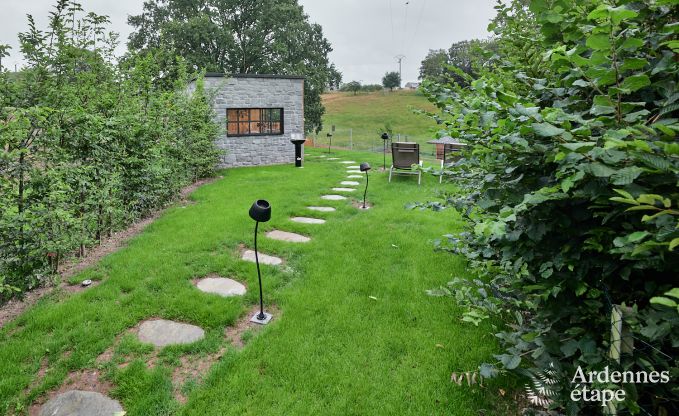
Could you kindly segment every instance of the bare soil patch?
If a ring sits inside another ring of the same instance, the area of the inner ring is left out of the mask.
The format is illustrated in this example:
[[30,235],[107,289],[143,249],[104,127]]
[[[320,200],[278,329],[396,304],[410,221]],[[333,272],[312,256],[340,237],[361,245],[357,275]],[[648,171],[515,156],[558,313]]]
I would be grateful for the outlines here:
[[363,201],[353,200],[352,201],[352,206],[357,209],[362,210],[368,210],[372,208],[373,208],[374,205],[371,203],[366,201],[366,205],[365,203],[366,208],[363,208]]

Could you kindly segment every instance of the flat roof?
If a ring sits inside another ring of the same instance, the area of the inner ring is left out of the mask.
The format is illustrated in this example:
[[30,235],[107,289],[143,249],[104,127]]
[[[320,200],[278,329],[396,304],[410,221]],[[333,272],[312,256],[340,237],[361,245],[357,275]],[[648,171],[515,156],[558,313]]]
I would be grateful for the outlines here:
[[212,72],[205,73],[206,78],[220,77],[245,78],[258,78],[281,79],[305,79],[305,76],[295,75],[287,75],[265,74],[254,74],[248,73],[228,74]]

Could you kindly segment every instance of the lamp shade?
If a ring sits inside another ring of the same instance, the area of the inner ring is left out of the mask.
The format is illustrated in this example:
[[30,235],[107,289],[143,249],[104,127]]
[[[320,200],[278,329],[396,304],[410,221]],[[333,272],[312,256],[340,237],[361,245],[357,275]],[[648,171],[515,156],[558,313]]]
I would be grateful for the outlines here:
[[371,167],[368,162],[364,162],[360,164],[360,171],[363,172],[369,171],[371,168]]
[[271,216],[271,207],[269,202],[265,200],[257,200],[252,206],[249,211],[249,214],[252,219],[258,222],[266,222],[270,220]]
[[389,136],[388,133],[384,132],[383,134],[382,132],[381,139],[387,141],[385,140],[389,140]]

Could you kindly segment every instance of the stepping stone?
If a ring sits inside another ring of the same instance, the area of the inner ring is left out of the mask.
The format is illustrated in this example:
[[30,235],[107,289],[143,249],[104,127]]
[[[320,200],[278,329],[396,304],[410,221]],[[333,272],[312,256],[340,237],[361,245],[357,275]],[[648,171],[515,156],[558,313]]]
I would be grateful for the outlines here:
[[349,179],[356,179],[363,178],[363,176],[361,175],[350,175],[346,177]]
[[336,208],[330,207],[323,207],[309,206],[311,207],[307,207],[307,209],[315,211],[324,212],[332,212],[336,211]]
[[119,402],[97,392],[73,390],[61,394],[50,400],[40,409],[39,416],[112,416],[124,410]]
[[299,223],[308,224],[324,224],[326,221],[322,219],[303,217],[293,217],[292,216],[291,221]]
[[[260,264],[263,264],[275,266],[282,264],[283,260],[277,257],[259,253],[258,255]],[[245,250],[242,255],[241,259],[247,261],[252,262],[256,262],[255,251],[251,250]]]
[[197,326],[166,320],[158,319],[160,320],[152,320],[143,322],[138,331],[138,337],[141,342],[146,343],[150,343],[157,347],[164,347],[168,345],[189,344],[203,339],[205,335],[204,330]]
[[347,197],[340,195],[325,195],[321,197],[321,199],[334,201],[343,200],[347,199]]
[[355,174],[364,173],[359,170],[347,170],[347,173],[350,174]]
[[347,169],[359,169],[360,171],[360,166],[358,165],[354,166],[347,166]]
[[359,182],[351,181],[343,181],[342,180],[341,185],[352,186],[357,186],[361,184]]
[[326,156],[324,155],[320,155],[316,157],[322,158],[326,158]]
[[354,188],[345,188],[339,187],[341,188],[332,188],[333,191],[340,192],[353,192],[357,190]]
[[338,158],[333,158],[335,157],[331,158],[327,158],[327,160],[341,160]]
[[287,232],[276,230],[267,233],[266,236],[271,239],[282,241],[298,243],[305,243],[310,241],[311,239],[308,237],[294,233]]
[[354,161],[342,161],[338,163],[347,164],[353,164],[357,162]]
[[241,296],[246,294],[246,289],[244,285],[234,280],[226,278],[203,278],[197,284],[197,288],[203,292],[216,294],[224,297]]

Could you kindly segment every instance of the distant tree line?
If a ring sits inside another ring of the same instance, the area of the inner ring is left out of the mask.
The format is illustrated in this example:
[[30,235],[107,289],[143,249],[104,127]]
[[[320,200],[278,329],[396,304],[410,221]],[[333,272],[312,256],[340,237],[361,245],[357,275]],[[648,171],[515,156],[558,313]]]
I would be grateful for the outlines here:
[[382,91],[384,87],[379,84],[369,84],[363,85],[358,81],[352,81],[345,84],[342,84],[339,90],[343,92],[352,92],[355,96],[360,92],[371,92]]
[[63,259],[74,254],[84,256],[87,248],[137,219],[147,215],[175,197],[183,186],[212,174],[218,155],[214,143],[218,128],[213,122],[213,109],[198,77],[196,91],[190,95],[185,89],[189,78],[186,63],[180,59],[166,60],[161,67],[154,52],[143,55],[129,55],[121,65],[113,59],[116,35],[107,31],[108,18],[93,13],[85,14],[77,2],[60,0],[50,15],[48,30],[39,30],[32,17],[28,16],[28,31],[19,34],[21,49],[27,64],[17,75],[0,70],[0,286],[0,303],[21,292],[48,282],[56,273]]

